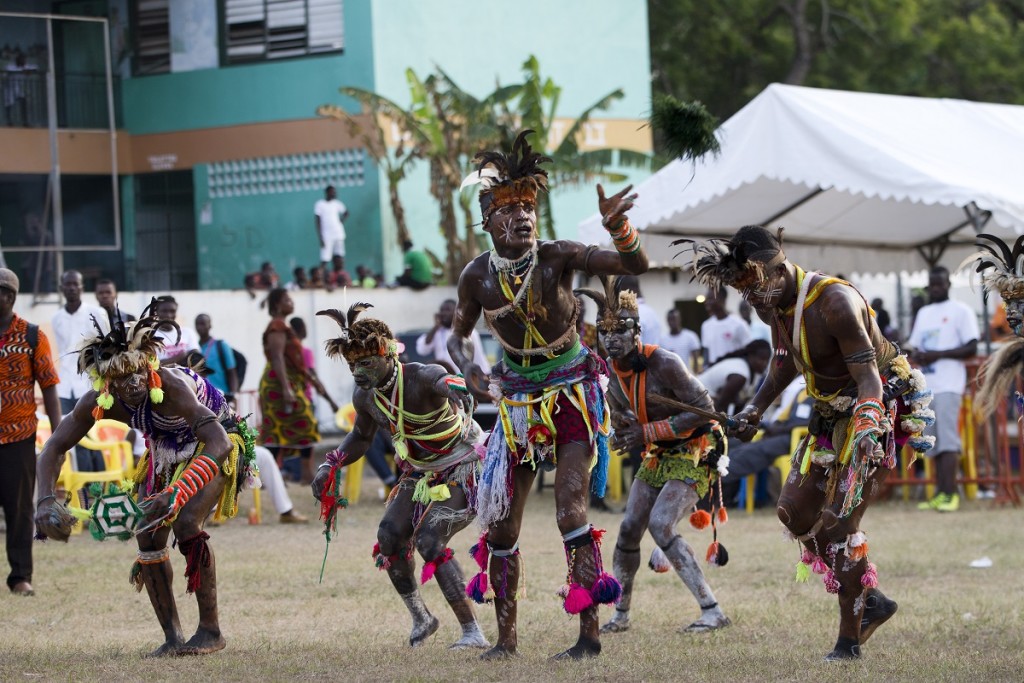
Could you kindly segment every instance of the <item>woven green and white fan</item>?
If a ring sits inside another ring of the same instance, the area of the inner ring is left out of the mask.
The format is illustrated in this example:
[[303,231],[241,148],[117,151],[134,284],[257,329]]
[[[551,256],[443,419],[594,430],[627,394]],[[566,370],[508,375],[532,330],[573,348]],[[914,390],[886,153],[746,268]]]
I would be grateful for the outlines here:
[[112,483],[107,486],[106,492],[97,496],[92,508],[89,526],[90,532],[96,540],[104,540],[110,537],[116,537],[122,540],[130,539],[143,514],[129,491],[129,486],[120,487],[116,484]]

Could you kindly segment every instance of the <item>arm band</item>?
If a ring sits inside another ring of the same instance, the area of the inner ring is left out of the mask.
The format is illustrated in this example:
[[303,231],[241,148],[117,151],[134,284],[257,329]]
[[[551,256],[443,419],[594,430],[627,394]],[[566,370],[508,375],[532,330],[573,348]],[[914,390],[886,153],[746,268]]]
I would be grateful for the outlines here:
[[447,375],[443,378],[445,384],[449,389],[459,391],[464,393],[468,393],[468,389],[464,377],[460,375]]
[[185,469],[178,480],[164,490],[172,493],[171,505],[175,512],[179,510],[194,496],[217,475],[220,469],[216,461],[205,454],[200,454]]
[[650,444],[659,441],[670,441],[677,438],[674,430],[669,420],[658,420],[660,421],[650,422],[643,425],[643,437],[645,443]]

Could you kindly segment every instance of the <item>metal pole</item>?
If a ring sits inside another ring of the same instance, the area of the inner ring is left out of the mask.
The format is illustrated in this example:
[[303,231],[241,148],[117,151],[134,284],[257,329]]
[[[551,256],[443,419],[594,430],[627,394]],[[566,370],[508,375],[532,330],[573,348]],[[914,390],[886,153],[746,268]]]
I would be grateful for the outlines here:
[[51,156],[51,164],[50,181],[52,188],[52,211],[55,253],[55,274],[59,290],[59,278],[64,269],[63,252],[59,249],[64,245],[60,161],[57,131],[57,109],[56,98],[55,65],[53,42],[52,20],[49,16],[46,20],[47,38],[48,70],[46,78],[48,127]]
[[115,246],[116,250],[121,250],[121,209],[119,201],[119,190],[117,137],[112,78],[112,63],[109,28],[108,20],[104,18],[101,25],[104,39],[106,86],[108,113],[108,123],[110,134],[111,166],[112,192]]

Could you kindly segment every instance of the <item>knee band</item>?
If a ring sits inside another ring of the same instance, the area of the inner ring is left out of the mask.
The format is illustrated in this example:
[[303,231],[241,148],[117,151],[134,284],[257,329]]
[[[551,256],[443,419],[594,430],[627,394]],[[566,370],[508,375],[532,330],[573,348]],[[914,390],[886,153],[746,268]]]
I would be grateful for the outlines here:
[[640,554],[640,548],[638,547],[634,549],[627,549],[616,543],[615,550],[616,550],[625,554]]
[[670,540],[667,544],[663,546],[659,545],[658,547],[664,552],[667,552],[675,543],[677,539],[682,537],[676,533]]

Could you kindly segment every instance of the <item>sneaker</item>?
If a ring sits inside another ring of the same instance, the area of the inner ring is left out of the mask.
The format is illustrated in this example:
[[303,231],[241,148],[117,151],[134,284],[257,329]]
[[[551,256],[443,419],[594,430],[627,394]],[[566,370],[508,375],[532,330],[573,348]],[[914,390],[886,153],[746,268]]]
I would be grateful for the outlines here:
[[935,509],[940,512],[956,512],[959,508],[960,502],[960,498],[958,494],[957,493],[946,495],[944,500],[936,505]]
[[977,495],[977,499],[994,499],[996,496],[996,491],[992,489],[984,488],[979,488]]
[[947,494],[939,493],[929,500],[918,504],[917,509],[920,510],[937,510],[940,505],[946,503],[948,498]]
[[279,523],[284,524],[305,524],[309,521],[307,517],[298,513],[294,509],[280,515]]

